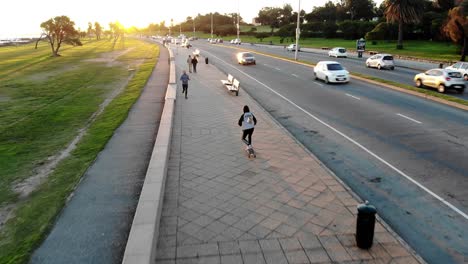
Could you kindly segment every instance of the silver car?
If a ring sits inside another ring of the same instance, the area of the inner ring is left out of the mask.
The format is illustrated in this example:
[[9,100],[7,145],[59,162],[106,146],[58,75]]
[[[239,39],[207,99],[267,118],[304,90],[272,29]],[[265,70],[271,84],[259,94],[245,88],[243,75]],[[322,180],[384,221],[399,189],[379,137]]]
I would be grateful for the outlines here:
[[415,83],[417,87],[421,87],[426,86],[436,88],[440,93],[444,93],[448,89],[455,89],[459,93],[463,93],[465,88],[465,82],[460,72],[448,69],[432,69],[423,73],[417,74],[414,78]]
[[255,58],[251,53],[247,52],[241,52],[236,55],[238,63],[243,65],[250,64],[254,64],[255,66],[256,62]]
[[446,69],[454,70],[460,72],[466,81],[468,81],[468,62],[458,62],[450,66],[446,67]]
[[345,48],[341,47],[337,47],[332,49],[328,52],[328,56],[331,57],[333,57],[332,56],[337,58],[340,57],[347,58],[347,50]]
[[393,56],[389,54],[377,54],[370,57],[366,60],[366,66],[369,67],[374,67],[379,69],[387,69],[394,70],[395,67],[394,62]]

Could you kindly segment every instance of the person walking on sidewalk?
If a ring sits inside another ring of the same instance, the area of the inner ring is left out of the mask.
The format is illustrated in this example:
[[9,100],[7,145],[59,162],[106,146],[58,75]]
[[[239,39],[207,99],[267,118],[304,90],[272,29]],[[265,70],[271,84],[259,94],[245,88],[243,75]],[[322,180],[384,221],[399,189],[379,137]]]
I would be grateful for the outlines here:
[[182,82],[182,89],[183,87],[182,93],[185,93],[185,99],[186,99],[189,97],[187,96],[188,92],[188,81],[190,80],[189,75],[186,74],[186,71],[183,71],[183,73],[180,78],[180,79]]
[[198,61],[197,57],[195,54],[192,58],[192,62],[191,60],[193,67],[193,72],[196,73],[197,71],[196,72],[196,68]]
[[[243,108],[243,113],[240,118],[237,125],[242,126],[243,133],[242,134],[242,140],[247,146],[250,150],[252,147],[252,135],[254,131],[254,128],[257,123],[257,121],[254,115],[250,111],[249,107],[246,104]],[[247,141],[246,139],[247,136]]]
[[188,55],[187,64],[188,64],[189,72],[192,73],[192,59],[191,55]]

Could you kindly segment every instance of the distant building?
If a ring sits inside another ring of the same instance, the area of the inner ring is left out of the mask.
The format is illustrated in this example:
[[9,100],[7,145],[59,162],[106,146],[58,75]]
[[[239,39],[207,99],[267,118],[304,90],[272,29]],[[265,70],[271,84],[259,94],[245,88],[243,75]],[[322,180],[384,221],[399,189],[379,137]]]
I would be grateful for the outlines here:
[[258,23],[256,20],[256,18],[253,18],[252,20],[252,24],[255,26],[260,26],[261,24],[262,23]]

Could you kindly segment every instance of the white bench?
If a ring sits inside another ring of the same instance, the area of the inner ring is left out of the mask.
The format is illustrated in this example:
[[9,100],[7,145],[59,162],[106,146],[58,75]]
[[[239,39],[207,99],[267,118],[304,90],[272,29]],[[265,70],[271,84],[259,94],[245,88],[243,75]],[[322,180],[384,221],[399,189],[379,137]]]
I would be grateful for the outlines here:
[[228,74],[228,76],[227,80],[221,80],[222,83],[229,91],[237,93],[236,94],[236,96],[238,96],[239,90],[239,86],[240,84],[238,80],[234,78],[231,74]]

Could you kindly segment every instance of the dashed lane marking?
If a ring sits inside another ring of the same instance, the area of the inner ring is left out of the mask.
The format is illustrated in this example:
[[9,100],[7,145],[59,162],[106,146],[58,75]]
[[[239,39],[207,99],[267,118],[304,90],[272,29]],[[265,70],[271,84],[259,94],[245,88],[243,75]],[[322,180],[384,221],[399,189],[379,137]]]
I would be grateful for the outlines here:
[[399,113],[397,113],[397,115],[404,118],[419,124],[421,124],[423,123],[414,119]]
[[362,100],[360,98],[347,93],[346,94],[346,95],[355,99],[360,100]]

